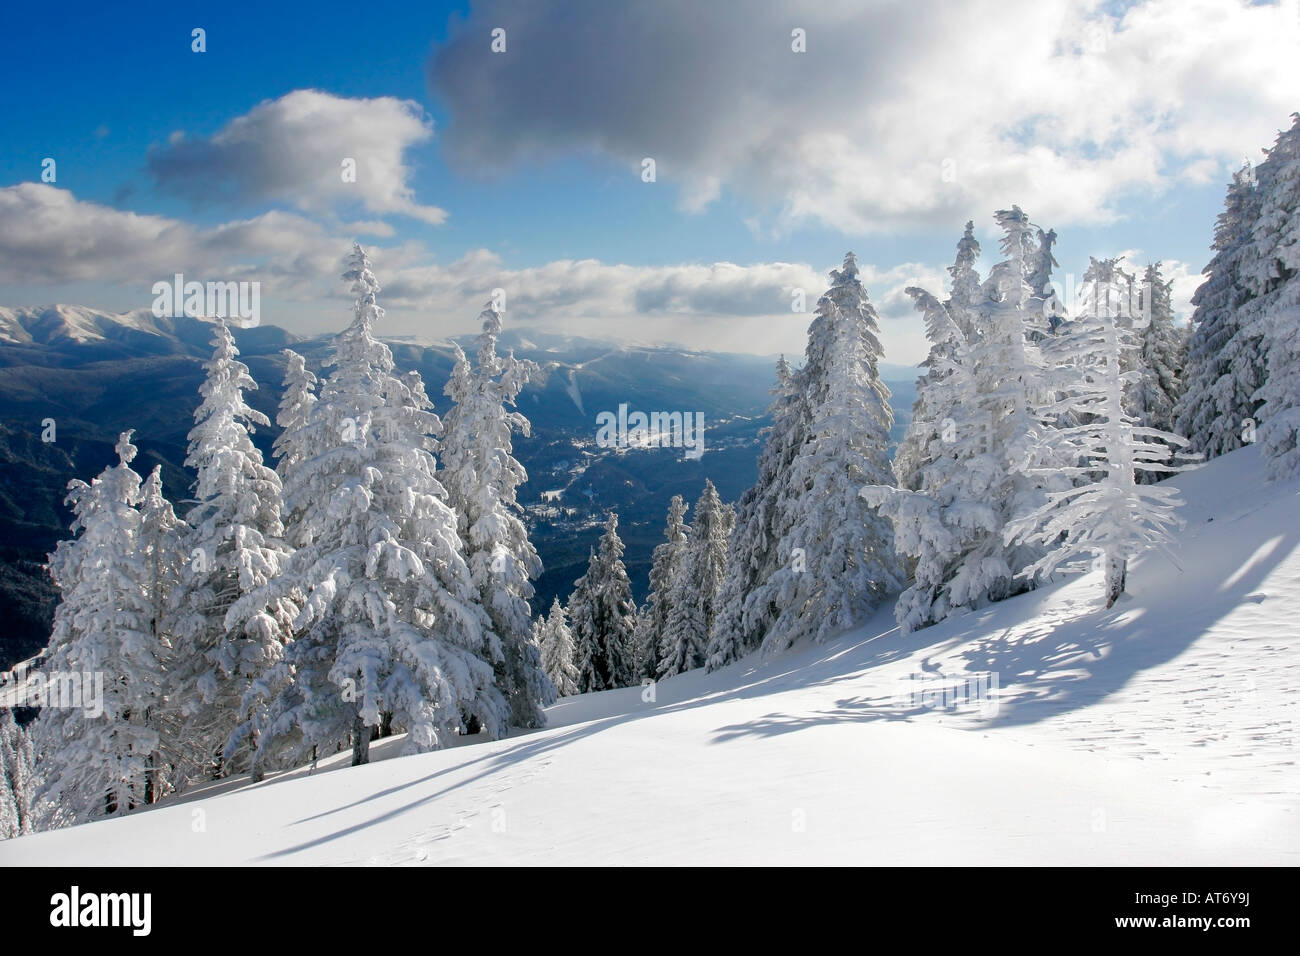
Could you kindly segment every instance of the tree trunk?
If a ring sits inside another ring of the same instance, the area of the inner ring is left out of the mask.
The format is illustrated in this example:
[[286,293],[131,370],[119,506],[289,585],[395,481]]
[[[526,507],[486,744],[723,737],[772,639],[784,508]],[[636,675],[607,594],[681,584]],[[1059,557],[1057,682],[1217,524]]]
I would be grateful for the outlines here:
[[1106,565],[1107,609],[1111,608],[1120,595],[1124,593],[1126,587],[1127,561],[1107,554]]
[[353,752],[352,766],[356,766],[368,763],[370,736],[369,729],[365,724],[359,711],[354,717],[352,730]]

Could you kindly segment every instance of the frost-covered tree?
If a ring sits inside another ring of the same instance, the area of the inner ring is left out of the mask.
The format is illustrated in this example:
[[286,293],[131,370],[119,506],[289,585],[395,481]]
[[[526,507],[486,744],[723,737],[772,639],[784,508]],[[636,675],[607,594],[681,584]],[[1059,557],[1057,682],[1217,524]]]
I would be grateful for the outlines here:
[[30,800],[34,765],[34,758],[30,737],[14,719],[11,710],[0,710],[0,839],[12,838],[32,831],[33,824]]
[[[1132,275],[1122,267],[1122,257],[1102,259],[1090,257],[1089,268],[1085,271],[1079,291],[1078,314],[1090,316],[1103,315],[1117,319],[1122,328],[1133,329],[1138,303]],[[1136,366],[1136,353],[1130,353],[1125,360]]]
[[1063,319],[1062,310],[1053,307],[1055,295],[1052,283],[1052,269],[1059,266],[1051,250],[1058,237],[1054,230],[1036,229],[1037,248],[1027,262],[1029,270],[1025,281],[1031,292],[1029,308],[1033,314],[1042,315],[1044,322],[1035,322],[1031,330],[1032,337],[1042,338],[1055,333]]
[[1177,490],[1166,485],[1138,485],[1137,471],[1169,472],[1181,469],[1168,463],[1172,447],[1186,444],[1178,435],[1139,425],[1125,407],[1125,389],[1141,378],[1141,371],[1126,369],[1125,352],[1136,353],[1140,347],[1135,334],[1122,326],[1120,318],[1104,310],[1077,315],[1068,338],[1059,345],[1055,382],[1062,397],[1041,407],[1039,415],[1052,421],[1068,415],[1083,424],[1047,430],[1048,439],[1057,446],[1057,458],[1071,464],[1056,470],[1079,482],[1073,487],[1051,492],[1043,506],[1008,523],[1003,533],[1006,541],[1025,540],[1045,548],[1045,553],[1021,572],[1029,577],[1049,574],[1069,559],[1085,554],[1098,555],[1103,568],[1107,608],[1125,591],[1128,563],[1145,549],[1165,545],[1170,530],[1179,524]]
[[631,685],[633,678],[633,644],[636,608],[622,557],[624,545],[617,532],[617,515],[611,512],[597,548],[590,553],[587,573],[576,581],[567,606],[575,647],[575,661],[578,671],[577,685],[580,693],[605,690]]
[[[317,377],[307,368],[304,357],[289,349],[284,349],[282,353],[287,361],[283,382],[284,389],[275,421],[282,431],[273,444],[273,451],[276,457],[276,471],[283,484],[300,464],[315,454],[318,437],[310,431],[311,410],[316,401]],[[281,516],[285,529],[285,540],[291,546],[297,546],[294,531],[296,515],[287,511]]]
[[125,813],[160,796],[153,789],[153,769],[158,765],[159,735],[154,724],[160,699],[165,649],[155,638],[146,563],[141,557],[141,477],[129,466],[137,451],[126,431],[115,446],[120,461],[90,483],[70,481],[67,501],[73,510],[72,539],[60,542],[49,561],[49,571],[60,593],[43,676],[65,678],[58,691],[60,706],[44,706],[32,729],[40,782],[33,799],[48,815],[44,827],[60,826]]
[[918,473],[916,489],[898,489],[877,486],[863,490],[863,496],[894,521],[896,548],[914,560],[912,580],[896,602],[895,616],[905,633],[941,620],[957,609],[977,606],[990,600],[989,584],[1006,580],[1011,573],[997,548],[989,548],[1001,531],[1002,517],[989,497],[992,485],[1006,474],[996,449],[990,447],[986,413],[981,410],[972,363],[970,344],[950,316],[946,305],[917,287],[906,289],[924,314],[931,345],[929,372],[915,406],[923,416],[914,417],[908,432],[924,463]]
[[[978,402],[978,419],[968,426],[984,430],[985,446],[990,451],[989,501],[997,504],[999,526],[1042,505],[1046,491],[1063,483],[1042,472],[1055,465],[1050,442],[1044,441],[1047,428],[1035,411],[1053,396],[1051,384],[1044,379],[1044,359],[1038,342],[1054,342],[1061,338],[1060,330],[1049,336],[1044,334],[1059,315],[1056,308],[1034,296],[1029,285],[1030,268],[1039,254],[1030,238],[1039,231],[1018,206],[994,214],[1004,233],[1000,246],[1004,258],[993,267],[983,287],[983,298],[978,311],[978,338],[970,344],[970,361]],[[999,600],[1025,590],[1026,584],[1014,580],[1015,571],[1040,556],[1032,546],[1003,544],[998,533],[985,538],[966,560],[982,562],[976,601]]]
[[544,708],[555,701],[556,692],[543,667],[539,648],[534,641],[529,602],[535,593],[532,581],[541,573],[542,564],[521,518],[516,489],[528,478],[525,469],[513,456],[512,435],[515,430],[526,436],[530,434],[530,421],[513,407],[520,392],[538,369],[537,363],[497,354],[496,343],[502,327],[501,314],[490,303],[480,315],[483,330],[478,339],[477,367],[472,369],[463,352],[456,346],[453,371],[444,391],[454,404],[445,419],[441,451],[442,481],[457,519],[464,552],[479,599],[489,617],[504,656],[496,664],[497,686],[509,703],[509,722],[512,727],[535,728],[545,725]]
[[779,652],[803,637],[823,638],[865,620],[886,595],[903,587],[891,522],[858,494],[864,485],[891,485],[894,480],[888,452],[892,412],[888,403],[889,391],[877,375],[881,349],[875,312],[860,281],[855,256],[849,252],[840,269],[831,271],[832,284],[820,300],[809,333],[806,361],[796,377],[808,413],[806,435],[790,466],[789,479],[776,505],[790,520],[777,546],[779,555],[791,555],[755,592],[756,600],[780,608],[762,641],[765,652]]
[[355,246],[345,275],[355,296],[355,319],[335,340],[328,372],[306,426],[315,439],[314,455],[294,469],[283,492],[289,510],[301,509],[301,539],[278,586],[282,594],[301,593],[304,603],[293,623],[295,639],[285,650],[285,669],[292,668],[292,680],[276,695],[258,754],[285,759],[316,746],[330,752],[342,741],[351,739],[354,763],[367,762],[371,729],[390,719],[393,731],[407,731],[405,753],[422,752],[445,745],[470,717],[492,736],[501,735],[508,723],[507,703],[495,686],[493,664],[502,658],[501,648],[479,603],[461,548],[455,516],[435,475],[434,437],[442,427],[417,376],[397,376],[391,351],[374,337],[373,326],[384,314],[376,301],[379,285],[362,248]]
[[[171,608],[181,582],[185,564],[184,541],[188,527],[176,516],[172,505],[163,492],[160,466],[156,466],[142,484],[140,502],[141,524],[136,556],[142,564],[144,576],[143,581],[151,613],[150,621],[152,639],[162,650],[165,677],[163,686],[164,696],[178,692],[170,673],[175,665],[176,652],[171,627],[173,623]],[[164,701],[156,710],[155,725],[160,735],[160,754],[150,769],[152,793],[160,794],[175,789],[180,782],[175,772],[187,750],[183,724],[175,710]]]
[[[658,675],[661,679],[704,666],[707,662],[708,638],[717,619],[729,543],[735,520],[734,511],[722,502],[712,482],[706,479],[705,487],[695,506],[693,519],[678,560],[678,566],[668,593],[667,615],[660,642],[662,649]],[[670,510],[670,533],[674,514]]]
[[947,269],[951,277],[950,294],[945,306],[961,334],[969,339],[976,333],[976,313],[981,297],[981,279],[976,265],[981,251],[979,243],[975,238],[973,221],[967,221],[962,238],[958,241],[957,252],[954,264]]
[[265,464],[249,434],[258,426],[269,426],[268,419],[245,402],[244,391],[258,387],[242,362],[228,326],[222,320],[214,326],[212,359],[208,361],[185,464],[196,472],[195,503],[187,513],[184,547],[189,559],[177,592],[175,623],[176,643],[168,680],[171,704],[179,709],[187,753],[181,754],[181,777],[190,779],[248,769],[255,740],[245,739],[227,755],[227,741],[242,722],[242,704],[251,684],[280,661],[296,609],[289,600],[269,596],[265,589],[284,569],[290,552],[282,542],[281,478]]
[[1255,297],[1243,310],[1243,323],[1260,336],[1266,359],[1266,378],[1253,397],[1263,403],[1258,411],[1262,424],[1257,435],[1272,478],[1281,479],[1300,474],[1300,114],[1294,114],[1292,128],[1282,133],[1259,168],[1260,214],[1253,228],[1246,261],[1244,282]]
[[565,609],[556,597],[546,618],[539,617],[536,624],[535,639],[541,650],[542,666],[560,696],[570,696],[578,693],[578,671],[574,662],[575,652],[573,636],[568,624]]
[[975,265],[981,249],[973,234],[973,221],[968,221],[962,238],[958,244],[956,261],[947,269],[953,280],[949,297],[944,303],[931,302],[932,297],[921,290],[907,290],[926,319],[930,351],[922,365],[927,371],[917,381],[917,398],[913,405],[912,418],[894,457],[893,468],[899,488],[918,491],[922,484],[922,469],[930,460],[933,444],[939,438],[943,423],[951,418],[953,396],[942,384],[953,372],[953,351],[962,347],[977,335],[977,308],[980,300],[979,275]]
[[1248,164],[1235,174],[1227,192],[1224,209],[1218,217],[1212,247],[1216,252],[1203,271],[1206,279],[1194,294],[1184,393],[1178,407],[1175,431],[1187,437],[1189,449],[1212,458],[1240,447],[1253,438],[1253,427],[1259,416],[1259,401],[1255,396],[1264,381],[1266,362],[1261,329],[1243,314],[1243,309],[1255,294],[1248,288],[1242,270],[1251,252],[1252,229],[1259,216],[1260,198],[1254,170]]
[[664,535],[666,540],[654,548],[649,576],[649,593],[638,617],[636,639],[637,656],[635,674],[639,678],[657,678],[660,659],[664,656],[663,638],[667,630],[669,613],[671,609],[671,592],[686,551],[687,537],[685,518],[687,507],[681,495],[674,495],[670,501]]
[[783,355],[777,366],[777,379],[769,412],[771,424],[765,431],[756,484],[743,494],[738,504],[735,529],[731,538],[717,617],[708,641],[708,666],[711,671],[729,664],[757,648],[781,609],[760,586],[769,580],[782,563],[798,556],[780,553],[780,542],[792,516],[779,506],[793,461],[801,446],[807,427],[807,409],[801,385]]
[[959,305],[955,295],[945,304],[917,287],[908,290],[925,319],[931,350],[908,435],[918,467],[910,489],[880,485],[863,489],[863,497],[893,519],[897,549],[915,561],[913,580],[896,603],[895,614],[904,632],[924,627],[963,609],[977,608],[1023,591],[1030,584],[1015,577],[1018,570],[1041,555],[1041,549],[1004,543],[1002,531],[1009,521],[1040,506],[1048,479],[1029,470],[1044,465],[1043,427],[1034,411],[1052,393],[1044,382],[1039,342],[1054,341],[1060,332],[1048,332],[1047,321],[1060,313],[1030,289],[1031,268],[1040,268],[1044,234],[1017,208],[996,214],[1005,235],[1001,246],[1006,258],[995,266],[973,303],[968,292]]
[[[1185,333],[1175,324],[1171,302],[1171,283],[1163,279],[1160,270],[1161,262],[1147,265],[1141,285],[1140,346],[1136,365],[1141,377],[1127,392],[1128,409],[1139,425],[1172,432],[1175,427],[1175,411],[1183,391],[1182,376],[1187,357],[1187,341]],[[1138,481],[1148,481],[1155,477],[1152,473],[1139,471]]]

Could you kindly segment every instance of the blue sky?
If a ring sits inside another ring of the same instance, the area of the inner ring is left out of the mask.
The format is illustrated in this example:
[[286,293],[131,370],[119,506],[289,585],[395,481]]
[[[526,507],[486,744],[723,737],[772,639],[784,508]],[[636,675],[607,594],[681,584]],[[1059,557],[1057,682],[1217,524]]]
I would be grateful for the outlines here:
[[[0,42],[0,234],[0,305],[70,302],[115,310],[148,307],[150,282],[179,270],[203,278],[257,278],[264,282],[263,319],[304,333],[336,328],[343,297],[335,266],[354,237],[373,247],[394,333],[436,336],[471,329],[482,300],[498,283],[514,297],[513,322],[581,334],[763,353],[801,348],[807,317],[789,313],[789,289],[806,286],[813,301],[828,270],[853,248],[880,313],[890,360],[915,361],[925,354],[921,328],[900,290],[911,282],[938,288],[965,218],[975,218],[988,265],[997,260],[992,211],[1018,201],[1041,226],[1056,228],[1062,276],[1082,273],[1091,254],[1165,260],[1184,304],[1204,263],[1228,171],[1271,141],[1297,103],[1296,3],[1248,6],[1227,0],[1158,0],[1121,6],[1072,3],[909,5],[748,4],[492,2],[351,5],[135,4],[117,11],[90,4],[14,8]],[[367,155],[368,181],[356,190],[302,182],[352,154]],[[57,181],[39,186],[44,157],[57,160]],[[657,160],[657,181],[642,182],[640,159]],[[506,52],[490,51],[491,29],[506,29]],[[792,28],[805,29],[807,53],[791,50]],[[206,30],[206,52],[191,51],[192,28]]]

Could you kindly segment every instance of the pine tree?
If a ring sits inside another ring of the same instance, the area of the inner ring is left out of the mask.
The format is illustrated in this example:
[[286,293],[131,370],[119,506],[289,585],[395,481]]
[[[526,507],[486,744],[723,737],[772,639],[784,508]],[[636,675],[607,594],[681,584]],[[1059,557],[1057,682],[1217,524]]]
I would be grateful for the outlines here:
[[[276,471],[283,484],[300,464],[314,455],[320,436],[313,435],[309,428],[312,407],[316,402],[317,377],[307,368],[303,357],[289,348],[281,351],[287,361],[283,384],[284,389],[275,421],[282,431],[273,444],[273,451],[276,457]],[[295,531],[297,513],[286,509],[281,518],[285,527],[285,541],[291,546],[297,546]]]
[[0,710],[0,840],[18,836],[32,831],[32,815],[29,801],[33,768],[32,753],[27,733],[15,722],[11,710]]
[[908,290],[925,319],[931,350],[908,435],[918,467],[914,490],[880,485],[863,489],[863,497],[893,519],[898,550],[915,560],[913,579],[896,604],[895,614],[904,632],[927,626],[963,609],[977,608],[1023,591],[1031,583],[1015,577],[1017,570],[1041,556],[1041,549],[1003,542],[1003,529],[1010,520],[1042,506],[1046,486],[1061,479],[1034,473],[1052,461],[1043,449],[1046,427],[1036,419],[1035,410],[1051,392],[1044,384],[1040,343],[1052,343],[1064,335],[1057,305],[1032,294],[1030,279],[1041,266],[1045,236],[1017,207],[995,214],[1004,231],[1002,249],[1006,258],[995,266],[974,301],[969,292],[943,303],[917,287]]
[[1138,370],[1125,371],[1125,352],[1135,353],[1139,347],[1135,334],[1122,326],[1120,318],[1104,309],[1079,316],[1059,349],[1058,384],[1063,397],[1039,410],[1044,419],[1056,419],[1068,413],[1084,424],[1049,431],[1050,439],[1060,447],[1058,457],[1074,463],[1060,470],[1080,483],[1074,487],[1052,492],[1043,506],[1010,522],[1004,530],[1005,541],[1026,540],[1046,548],[1045,554],[1021,572],[1029,576],[1049,574],[1070,558],[1083,554],[1098,554],[1103,567],[1107,608],[1125,591],[1129,561],[1144,550],[1166,543],[1170,529],[1179,523],[1174,511],[1180,502],[1173,487],[1136,484],[1138,470],[1165,472],[1180,470],[1168,464],[1171,447],[1184,445],[1184,440],[1174,434],[1142,426],[1125,410],[1125,389],[1142,376]]
[[789,481],[777,506],[791,518],[778,545],[780,553],[794,556],[757,589],[758,600],[781,608],[764,638],[764,651],[781,651],[806,635],[819,639],[862,622],[887,595],[902,588],[902,572],[895,552],[892,524],[858,494],[864,485],[892,485],[893,477],[888,451],[892,412],[888,403],[889,391],[880,380],[877,367],[881,352],[876,315],[859,280],[855,256],[849,252],[840,270],[832,270],[832,285],[819,301],[817,313],[810,327],[806,361],[797,378],[808,409],[807,435],[791,464]]
[[[45,826],[58,826],[125,813],[158,797],[150,789],[159,746],[154,714],[161,697],[162,660],[166,650],[154,641],[147,567],[139,556],[141,479],[129,466],[137,452],[126,431],[115,446],[120,461],[90,483],[70,481],[67,501],[73,510],[72,539],[60,542],[49,561],[49,570],[60,593],[44,672],[47,681],[56,675],[81,677],[81,706],[43,706],[33,729],[40,783],[32,799],[49,813]],[[98,700],[97,682],[102,680],[102,699]]]
[[[2,739],[0,739],[0,840],[9,839],[20,835],[20,829],[15,786],[12,780],[8,757],[5,752]],[[0,714],[0,722],[5,717]],[[4,729],[0,727],[0,735]]]
[[441,478],[457,516],[464,552],[479,599],[490,619],[493,632],[501,643],[503,658],[496,665],[497,685],[509,703],[512,727],[533,728],[545,726],[544,707],[554,702],[557,692],[544,670],[539,649],[534,641],[529,603],[534,593],[533,581],[541,572],[543,566],[520,517],[517,489],[528,478],[524,467],[513,457],[512,432],[530,435],[530,422],[520,411],[511,411],[521,390],[538,370],[536,363],[496,354],[496,343],[502,327],[501,315],[491,303],[481,314],[483,332],[478,339],[477,368],[473,370],[457,345],[453,370],[444,392],[454,403],[445,420],[441,455],[444,468]]
[[1242,310],[1254,295],[1241,272],[1250,253],[1251,231],[1259,217],[1260,199],[1254,171],[1248,164],[1234,176],[1216,224],[1213,246],[1215,254],[1203,271],[1206,279],[1193,295],[1192,333],[1189,341],[1185,390],[1177,411],[1176,432],[1188,437],[1188,449],[1211,458],[1232,451],[1252,439],[1253,424],[1257,422],[1260,407],[1255,395],[1264,382],[1265,358],[1261,332],[1256,323],[1246,320]]
[[[141,521],[137,558],[142,562],[146,595],[150,610],[150,633],[155,644],[159,649],[165,673],[163,688],[165,695],[178,693],[170,673],[175,665],[176,649],[171,627],[174,622],[170,611],[181,581],[185,562],[184,541],[188,528],[175,514],[173,507],[163,493],[160,466],[156,466],[142,484],[140,505]],[[156,796],[174,790],[180,782],[174,772],[187,750],[182,723],[165,699],[155,711],[155,725],[160,735],[160,752],[153,760],[150,791]]]
[[568,605],[575,648],[575,661],[578,671],[578,692],[583,693],[627,686],[633,682],[632,651],[636,609],[622,556],[625,547],[617,532],[617,515],[611,512],[597,548],[590,553],[587,573],[577,580]]
[[731,538],[719,603],[720,609],[709,638],[708,668],[716,671],[758,648],[781,608],[762,587],[784,562],[793,562],[799,556],[780,552],[780,543],[792,517],[780,505],[795,457],[802,445],[808,424],[808,412],[802,388],[783,355],[777,366],[777,382],[772,391],[774,399],[769,409],[771,424],[765,431],[764,447],[759,459],[757,483],[739,499],[735,530]]
[[[1175,428],[1175,411],[1183,392],[1183,373],[1187,359],[1187,343],[1185,334],[1174,323],[1171,301],[1171,283],[1164,280],[1160,272],[1160,262],[1147,266],[1141,286],[1143,326],[1140,331],[1141,342],[1136,365],[1141,377],[1128,392],[1128,409],[1139,425],[1172,432]],[[1160,476],[1154,473],[1138,471],[1138,480],[1144,483]]]
[[[1104,315],[1115,320],[1121,329],[1131,332],[1140,324],[1137,291],[1134,284],[1134,276],[1122,267],[1122,257],[1099,260],[1090,256],[1090,264],[1084,275],[1080,289],[1078,309],[1080,316],[1095,316]],[[1140,350],[1126,349],[1122,353],[1123,369],[1126,373],[1140,368]],[[1141,380],[1131,380],[1125,394],[1126,409],[1133,413],[1139,400],[1138,389]],[[1068,325],[1064,333],[1071,332]]]
[[911,422],[894,457],[893,468],[899,489],[918,491],[922,488],[922,470],[931,459],[934,442],[940,438],[940,429],[951,416],[951,398],[942,386],[943,381],[952,374],[953,351],[975,337],[977,325],[976,312],[980,299],[978,270],[974,267],[981,249],[973,234],[973,221],[967,221],[963,238],[958,243],[956,261],[948,269],[952,282],[949,298],[941,305],[935,301],[931,308],[931,296],[919,289],[906,289],[926,317],[927,335],[931,343],[930,352],[922,364],[927,372],[917,380],[917,398],[913,405]]
[[182,754],[181,775],[189,780],[246,769],[250,766],[251,747],[239,745],[227,756],[227,741],[242,722],[244,698],[253,682],[277,665],[288,639],[295,608],[290,601],[269,597],[265,589],[282,571],[290,554],[282,541],[280,478],[264,462],[249,433],[257,426],[269,426],[269,419],[246,404],[243,392],[256,387],[223,320],[214,326],[212,359],[207,364],[185,464],[197,472],[196,503],[186,515],[185,549],[191,559],[179,587],[175,625],[177,645],[169,681],[172,699],[180,708],[188,754]]
[[638,619],[636,640],[637,656],[635,673],[638,678],[657,678],[659,663],[665,652],[663,641],[667,628],[671,602],[671,590],[683,560],[687,545],[685,517],[687,507],[680,495],[674,495],[670,500],[665,531],[665,541],[654,548],[649,579],[649,592]]
[[722,503],[712,482],[706,479],[705,487],[695,506],[694,517],[669,591],[668,612],[661,640],[662,650],[658,676],[664,678],[704,666],[707,662],[708,639],[717,618],[730,537],[734,528],[735,514],[731,507]]
[[1054,307],[1055,295],[1052,283],[1052,269],[1059,266],[1051,250],[1057,239],[1056,231],[1036,229],[1038,245],[1032,256],[1027,260],[1028,272],[1026,276],[1026,283],[1031,293],[1028,307],[1031,312],[1042,316],[1046,323],[1035,322],[1031,330],[1031,335],[1039,340],[1055,333],[1062,319],[1059,309]]
[[441,428],[417,375],[396,376],[391,351],[373,337],[373,326],[384,315],[376,300],[379,287],[363,249],[355,245],[346,274],[356,298],[354,322],[336,337],[329,373],[309,414],[306,430],[316,439],[315,454],[292,471],[284,493],[287,507],[301,510],[299,543],[279,584],[280,593],[304,595],[303,607],[294,621],[295,639],[286,649],[284,668],[293,678],[276,696],[258,751],[267,758],[288,759],[316,746],[330,752],[342,741],[351,739],[354,764],[367,762],[371,728],[391,719],[391,729],[408,732],[404,753],[422,752],[442,746],[472,718],[493,737],[503,733],[508,721],[507,703],[494,686],[493,664],[503,653],[480,604],[461,550],[455,516],[435,475],[434,436]]
[[988,587],[1010,577],[1011,570],[988,546],[1001,532],[1001,516],[989,497],[991,485],[1006,473],[989,443],[986,414],[982,411],[976,386],[970,344],[950,316],[947,306],[917,287],[907,290],[924,314],[931,347],[929,362],[931,371],[916,402],[917,413],[908,430],[925,463],[918,473],[919,486],[914,490],[880,487],[863,490],[864,499],[879,506],[894,522],[896,548],[915,561],[911,584],[900,596],[894,612],[904,633],[938,622],[957,609],[977,606],[989,600]]
[[548,616],[537,620],[535,641],[540,648],[543,668],[553,684],[559,696],[570,696],[578,693],[578,671],[574,661],[575,650],[573,636],[568,624],[565,611],[557,596],[554,600]]
[[1293,127],[1282,134],[1259,167],[1260,215],[1254,226],[1245,263],[1245,283],[1255,297],[1243,310],[1243,324],[1260,336],[1262,349],[1266,357],[1266,377],[1253,398],[1263,403],[1258,411],[1262,423],[1257,434],[1272,478],[1285,479],[1300,473],[1300,114],[1293,114]]

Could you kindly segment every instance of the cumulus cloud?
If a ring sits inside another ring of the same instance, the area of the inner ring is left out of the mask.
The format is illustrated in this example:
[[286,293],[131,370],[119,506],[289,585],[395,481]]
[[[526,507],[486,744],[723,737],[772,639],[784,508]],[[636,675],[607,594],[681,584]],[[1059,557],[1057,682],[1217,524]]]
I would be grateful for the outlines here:
[[[656,158],[658,182],[678,184],[682,207],[698,210],[729,189],[763,208],[763,227],[780,231],[811,221],[854,233],[951,224],[1015,202],[1054,225],[1111,222],[1123,215],[1126,200],[1185,182],[1205,182],[1270,140],[1292,111],[1300,81],[1295,4],[1248,4],[1241,0],[1144,0],[1115,15],[1099,0],[977,0],[957,5],[937,0],[892,4],[751,0],[739,16],[732,6],[680,0],[611,4],[598,0],[480,0],[432,55],[427,70],[431,89],[451,111],[444,142],[465,168],[504,167],[530,159],[596,149],[636,172],[643,157]],[[488,32],[497,26],[507,30],[507,52],[491,53]],[[792,52],[791,30],[805,30],[807,53]]]
[[[447,264],[435,262],[422,243],[407,242],[370,248],[382,284],[386,334],[439,338],[476,330],[479,310],[495,288],[504,289],[511,325],[608,339],[752,353],[803,352],[807,325],[833,265],[789,263],[636,266],[593,260],[561,260],[524,268],[509,268],[495,252],[478,248]],[[164,216],[141,215],[78,199],[70,192],[50,185],[28,183],[0,189],[0,283],[55,290],[72,282],[97,282],[123,290],[128,307],[147,307],[152,301],[151,284],[179,272],[198,280],[248,279],[262,282],[265,321],[309,334],[335,329],[344,320],[346,294],[338,273],[352,239],[296,214],[276,211],[203,228]],[[945,277],[941,269],[912,263],[881,270],[863,263],[860,273],[881,318],[890,361],[916,361],[925,354],[923,329],[902,289],[916,283],[941,292]],[[806,312],[793,312],[794,290],[803,289]]]
[[[383,250],[376,260],[384,286],[384,306],[404,325],[429,315],[441,317],[439,335],[472,330],[479,304],[497,287],[504,291],[511,323],[587,336],[726,351],[801,354],[817,300],[828,284],[827,270],[800,263],[783,263],[641,266],[605,263],[594,259],[553,261],[537,267],[508,269],[494,253],[480,249],[446,265],[411,262],[412,250]],[[941,293],[947,277],[940,268],[910,263],[883,270],[862,264],[861,277],[881,319],[886,348],[892,361],[918,361],[927,352],[923,327],[903,289],[918,283]],[[804,312],[794,312],[795,290],[803,290]]]
[[278,211],[204,228],[164,216],[143,215],[77,199],[70,191],[45,184],[25,183],[0,189],[0,283],[29,286],[54,286],[74,282],[95,282],[147,289],[152,282],[182,271],[200,280],[258,278],[271,283],[280,294],[297,294],[339,271],[338,265],[347,240],[329,233],[319,224],[300,215]]
[[[151,148],[147,167],[159,187],[198,202],[222,201],[237,205],[284,202],[310,214],[357,208],[373,215],[399,214],[437,225],[447,217],[444,209],[415,202],[406,151],[432,138],[433,126],[418,103],[391,97],[345,98],[314,90],[298,90],[264,103],[229,122],[210,138],[191,138],[178,131],[164,144]],[[344,162],[355,163],[355,181],[344,181]]]
[[1177,260],[1170,260],[1162,263],[1162,273],[1166,280],[1171,281],[1171,304],[1176,320],[1183,322],[1189,321],[1193,312],[1191,301],[1193,294],[1206,279],[1205,275],[1187,263]]

